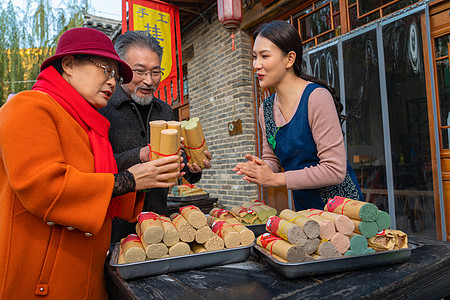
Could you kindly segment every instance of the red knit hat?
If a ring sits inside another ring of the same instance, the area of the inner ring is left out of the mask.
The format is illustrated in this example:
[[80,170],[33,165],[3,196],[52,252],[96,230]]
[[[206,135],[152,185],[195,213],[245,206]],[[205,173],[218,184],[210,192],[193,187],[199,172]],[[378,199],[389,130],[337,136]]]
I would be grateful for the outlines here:
[[132,80],[133,74],[130,66],[119,57],[110,38],[99,30],[88,28],[73,28],[62,34],[58,42],[56,52],[53,56],[45,60],[42,64],[40,69],[43,70],[50,65],[56,60],[65,56],[71,55],[82,54],[97,56],[99,56],[112,59],[118,62],[120,76],[124,79],[123,83],[128,83]]

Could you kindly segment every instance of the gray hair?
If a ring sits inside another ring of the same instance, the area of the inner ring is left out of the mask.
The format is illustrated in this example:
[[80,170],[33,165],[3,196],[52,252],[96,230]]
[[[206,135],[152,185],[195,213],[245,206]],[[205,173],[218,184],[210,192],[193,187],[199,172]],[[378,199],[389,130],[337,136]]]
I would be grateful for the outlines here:
[[137,30],[135,31],[127,31],[119,36],[116,40],[115,45],[115,49],[121,59],[126,61],[127,59],[126,54],[128,50],[132,47],[142,48],[146,48],[156,53],[159,57],[161,62],[162,60],[163,50],[159,43],[157,39],[152,36],[144,31]]

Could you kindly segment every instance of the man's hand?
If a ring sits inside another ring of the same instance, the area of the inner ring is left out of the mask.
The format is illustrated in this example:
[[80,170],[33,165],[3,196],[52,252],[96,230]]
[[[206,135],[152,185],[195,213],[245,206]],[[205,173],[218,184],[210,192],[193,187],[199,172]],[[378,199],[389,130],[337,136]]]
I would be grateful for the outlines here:
[[[211,167],[210,159],[211,161],[212,157],[212,154],[208,151],[206,150],[204,151],[207,158],[208,159],[203,159],[203,161],[202,161],[206,169],[210,169]],[[192,164],[187,163],[188,168],[191,173],[198,173],[202,172],[202,170],[200,166],[196,163]]]

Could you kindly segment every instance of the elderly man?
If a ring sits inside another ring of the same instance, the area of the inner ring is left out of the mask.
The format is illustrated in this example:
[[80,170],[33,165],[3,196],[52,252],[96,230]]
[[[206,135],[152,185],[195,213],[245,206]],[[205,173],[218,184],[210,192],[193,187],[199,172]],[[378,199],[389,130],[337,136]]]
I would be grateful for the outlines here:
[[[163,50],[156,39],[142,31],[128,31],[117,38],[115,45],[116,50],[121,58],[131,66],[133,73],[133,78],[131,82],[117,87],[107,106],[99,111],[111,122],[109,134],[119,171],[141,162],[149,161],[149,148],[147,144],[150,140],[150,133],[149,122],[156,120],[174,120],[173,111],[169,105],[154,96],[161,79],[161,63]],[[146,195],[143,211],[151,211],[161,214],[167,215],[167,188],[152,188]],[[114,243],[131,233],[135,233],[135,225],[116,218],[113,223],[111,242]],[[187,164],[183,170],[187,174],[183,177],[192,184],[198,182],[201,178],[201,168],[196,164]],[[211,168],[209,160],[204,160],[205,168]],[[211,159],[211,154],[206,151],[207,158]],[[187,161],[184,155],[183,160]]]

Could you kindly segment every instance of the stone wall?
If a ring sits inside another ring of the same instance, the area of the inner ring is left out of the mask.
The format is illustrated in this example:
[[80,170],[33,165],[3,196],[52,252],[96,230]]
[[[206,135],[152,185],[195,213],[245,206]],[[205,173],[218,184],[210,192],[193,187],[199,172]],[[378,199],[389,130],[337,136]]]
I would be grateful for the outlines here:
[[[182,50],[189,48],[190,58],[186,61],[188,70],[190,117],[199,117],[204,131],[207,144],[210,151],[213,155],[212,168],[208,170],[204,170],[202,180],[197,184],[209,192],[211,197],[218,197],[219,203],[229,208],[248,200],[257,198],[258,190],[256,185],[245,182],[242,177],[235,174],[232,169],[238,162],[245,161],[244,157],[246,153],[255,154],[256,146],[253,91],[252,82],[251,36],[242,31],[235,32],[235,51],[232,51],[232,44],[230,35],[218,20],[217,11],[210,25],[205,21],[200,22],[182,35]],[[230,136],[228,130],[228,123],[238,119],[242,119],[242,134]]]

